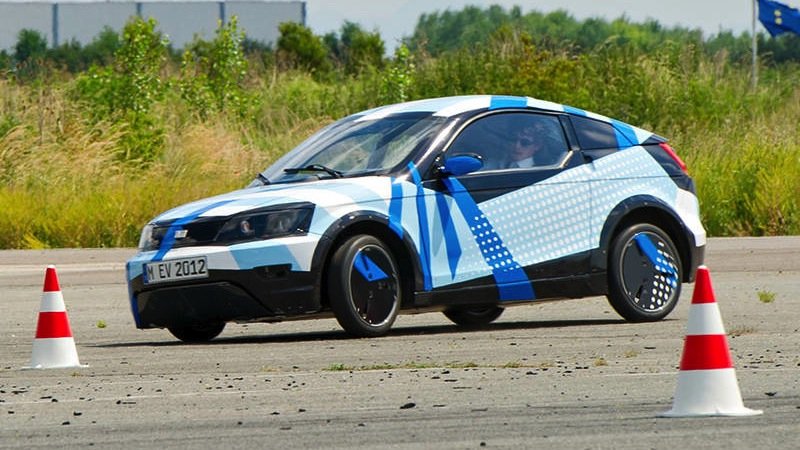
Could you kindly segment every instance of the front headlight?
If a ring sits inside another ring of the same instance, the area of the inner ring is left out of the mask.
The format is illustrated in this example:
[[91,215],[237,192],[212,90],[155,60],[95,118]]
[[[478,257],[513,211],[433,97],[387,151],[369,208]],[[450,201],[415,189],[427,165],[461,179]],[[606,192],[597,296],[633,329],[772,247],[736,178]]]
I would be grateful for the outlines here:
[[143,229],[141,233],[140,238],[138,245],[139,250],[143,251],[146,250],[150,250],[154,248],[157,248],[158,244],[154,241],[153,237],[153,233],[154,227],[152,223],[148,223]]
[[313,214],[313,204],[302,204],[301,206],[265,209],[237,215],[228,220],[220,230],[214,240],[218,243],[228,243],[242,241],[273,238],[294,235],[301,235],[307,233]]

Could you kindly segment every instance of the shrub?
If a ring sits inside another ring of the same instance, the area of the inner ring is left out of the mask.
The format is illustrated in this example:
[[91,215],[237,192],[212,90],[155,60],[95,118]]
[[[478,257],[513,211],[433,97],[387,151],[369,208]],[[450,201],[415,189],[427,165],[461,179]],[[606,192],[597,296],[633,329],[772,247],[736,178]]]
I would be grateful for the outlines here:
[[210,42],[197,39],[183,54],[181,68],[181,78],[179,85],[182,96],[201,117],[205,118],[209,111],[220,112],[228,108],[243,116],[249,105],[249,95],[245,92],[243,84],[248,66],[243,47],[244,32],[238,30],[238,19],[234,16],[227,24],[218,26],[214,39]]
[[164,96],[165,84],[159,76],[167,57],[167,42],[156,29],[156,21],[151,18],[146,21],[135,17],[124,27],[122,44],[116,52],[113,66],[101,67],[94,66],[84,75],[79,77],[76,87],[77,96],[86,103],[88,112],[95,122],[110,119],[123,132],[118,155],[123,161],[139,163],[150,163],[157,157],[163,145],[164,139],[164,132],[159,120],[152,115],[153,105]]
[[330,54],[339,64],[347,74],[360,74],[369,69],[379,69],[383,67],[383,57],[385,50],[385,45],[378,32],[366,32],[360,25],[346,20],[341,29],[339,37],[332,33],[325,36],[324,40]]
[[277,41],[278,62],[286,69],[298,69],[318,74],[327,73],[331,68],[327,50],[321,38],[317,36],[306,26],[291,22],[286,22],[279,25],[280,36]]
[[114,93],[116,108],[126,112],[131,111],[138,114],[145,114],[149,112],[153,104],[162,96],[164,87],[160,77],[160,72],[167,58],[167,42],[160,32],[155,31],[156,21],[151,18],[146,21],[138,17],[128,22],[123,31],[123,43],[115,55],[116,73],[118,80],[118,84]]
[[382,98],[384,103],[393,103],[402,102],[408,100],[413,83],[413,76],[415,68],[412,56],[406,44],[402,44],[395,49],[393,60],[383,76],[382,83]]
[[46,66],[47,41],[44,35],[36,30],[28,29],[22,29],[18,34],[18,38],[14,48],[13,59],[15,63],[15,71],[18,79],[25,81],[35,78],[40,75]]
[[83,55],[83,60],[88,68],[93,65],[105,66],[112,64],[114,60],[114,56],[122,45],[122,40],[120,35],[116,31],[109,27],[104,27],[102,31],[88,44],[84,46],[82,51]]

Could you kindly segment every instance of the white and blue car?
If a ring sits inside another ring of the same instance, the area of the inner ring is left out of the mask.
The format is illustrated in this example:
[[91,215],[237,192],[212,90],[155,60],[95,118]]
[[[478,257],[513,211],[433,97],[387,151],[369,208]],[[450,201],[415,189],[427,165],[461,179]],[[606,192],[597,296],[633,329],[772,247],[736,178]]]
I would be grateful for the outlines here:
[[536,301],[606,295],[614,309],[628,321],[657,321],[669,314],[678,301],[682,282],[690,282],[703,259],[706,240],[693,184],[684,164],[663,138],[628,124],[576,108],[526,97],[480,95],[430,99],[381,107],[349,116],[325,127],[266,169],[245,189],[179,206],[158,216],[143,228],[138,254],[126,263],[131,307],[137,328],[165,328],[186,342],[208,341],[220,334],[227,322],[262,322],[334,316],[350,335],[368,337],[386,335],[399,313],[439,311],[460,326],[480,326],[496,320],[507,306]]

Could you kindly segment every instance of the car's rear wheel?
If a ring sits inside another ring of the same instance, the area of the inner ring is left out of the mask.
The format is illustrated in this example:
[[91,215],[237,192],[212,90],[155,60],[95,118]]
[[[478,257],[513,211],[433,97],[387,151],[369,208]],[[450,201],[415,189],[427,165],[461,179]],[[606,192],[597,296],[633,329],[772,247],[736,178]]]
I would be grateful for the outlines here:
[[168,331],[183,342],[192,343],[206,342],[211,340],[218,336],[223,330],[225,327],[225,322],[208,322],[210,323],[175,326],[168,327]]
[[495,305],[490,305],[486,306],[454,307],[447,308],[443,312],[444,315],[453,322],[458,325],[470,327],[471,326],[480,326],[489,324],[498,318],[504,312],[504,308],[499,307]]
[[340,325],[350,334],[360,337],[375,337],[384,335],[388,332],[396,318],[402,301],[402,288],[398,266],[389,248],[377,238],[367,235],[357,235],[346,240],[333,254],[327,274],[328,292],[331,307]]
[[651,224],[642,223],[630,226],[618,234],[611,244],[608,272],[609,280],[609,301],[613,308],[625,319],[635,322],[643,322],[660,320],[667,316],[676,305],[680,295],[682,279],[682,267],[678,251],[671,239],[663,230]]

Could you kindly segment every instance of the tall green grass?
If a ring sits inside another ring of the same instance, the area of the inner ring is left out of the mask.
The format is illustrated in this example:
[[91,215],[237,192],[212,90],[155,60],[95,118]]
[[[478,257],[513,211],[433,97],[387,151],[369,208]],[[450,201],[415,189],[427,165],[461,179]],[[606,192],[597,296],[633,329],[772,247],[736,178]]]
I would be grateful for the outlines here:
[[[341,116],[381,104],[387,97],[387,70],[370,69],[357,76],[338,73],[323,77],[253,64],[241,87],[251,101],[247,110],[197,113],[179,93],[180,69],[171,66],[160,72],[166,91],[148,111],[154,125],[164,137],[150,162],[130,161],[120,155],[138,126],[113,115],[98,118],[79,94],[79,83],[67,75],[25,84],[0,79],[0,248],[107,247],[135,246],[141,226],[156,214],[182,203],[244,186],[255,174],[317,129]],[[725,58],[708,57],[692,48],[666,45],[658,52],[647,54],[612,44],[589,54],[539,49],[522,35],[505,35],[470,50],[446,53],[434,58],[422,52],[411,55],[406,95],[409,99],[449,95],[483,93],[527,95],[592,110],[648,129],[669,138],[696,180],[704,223],[712,236],[800,234],[800,145],[797,138],[800,125],[800,72],[796,66],[762,67],[760,85],[754,92],[750,87],[749,68],[733,65]]]
[[[178,116],[186,113],[177,105],[161,104],[157,113],[166,129],[166,139],[160,159],[144,167],[123,162],[118,157],[119,145],[130,128],[111,123],[88,121],[77,105],[69,101],[64,90],[51,92],[46,99],[32,92],[32,88],[5,83],[0,86],[0,96],[17,96],[15,112],[21,124],[11,128],[0,141],[0,248],[93,247],[135,246],[142,225],[157,211],[163,211],[184,202],[240,187],[245,184],[274,156],[246,144],[234,126],[221,117],[201,124]],[[286,147],[295,143],[286,141]]]
[[800,96],[793,94],[779,109],[748,120],[732,121],[709,130],[697,130],[693,136],[682,136],[675,141],[687,151],[686,160],[697,184],[704,224],[712,235],[779,235],[800,233],[800,143],[796,140],[800,129]]

